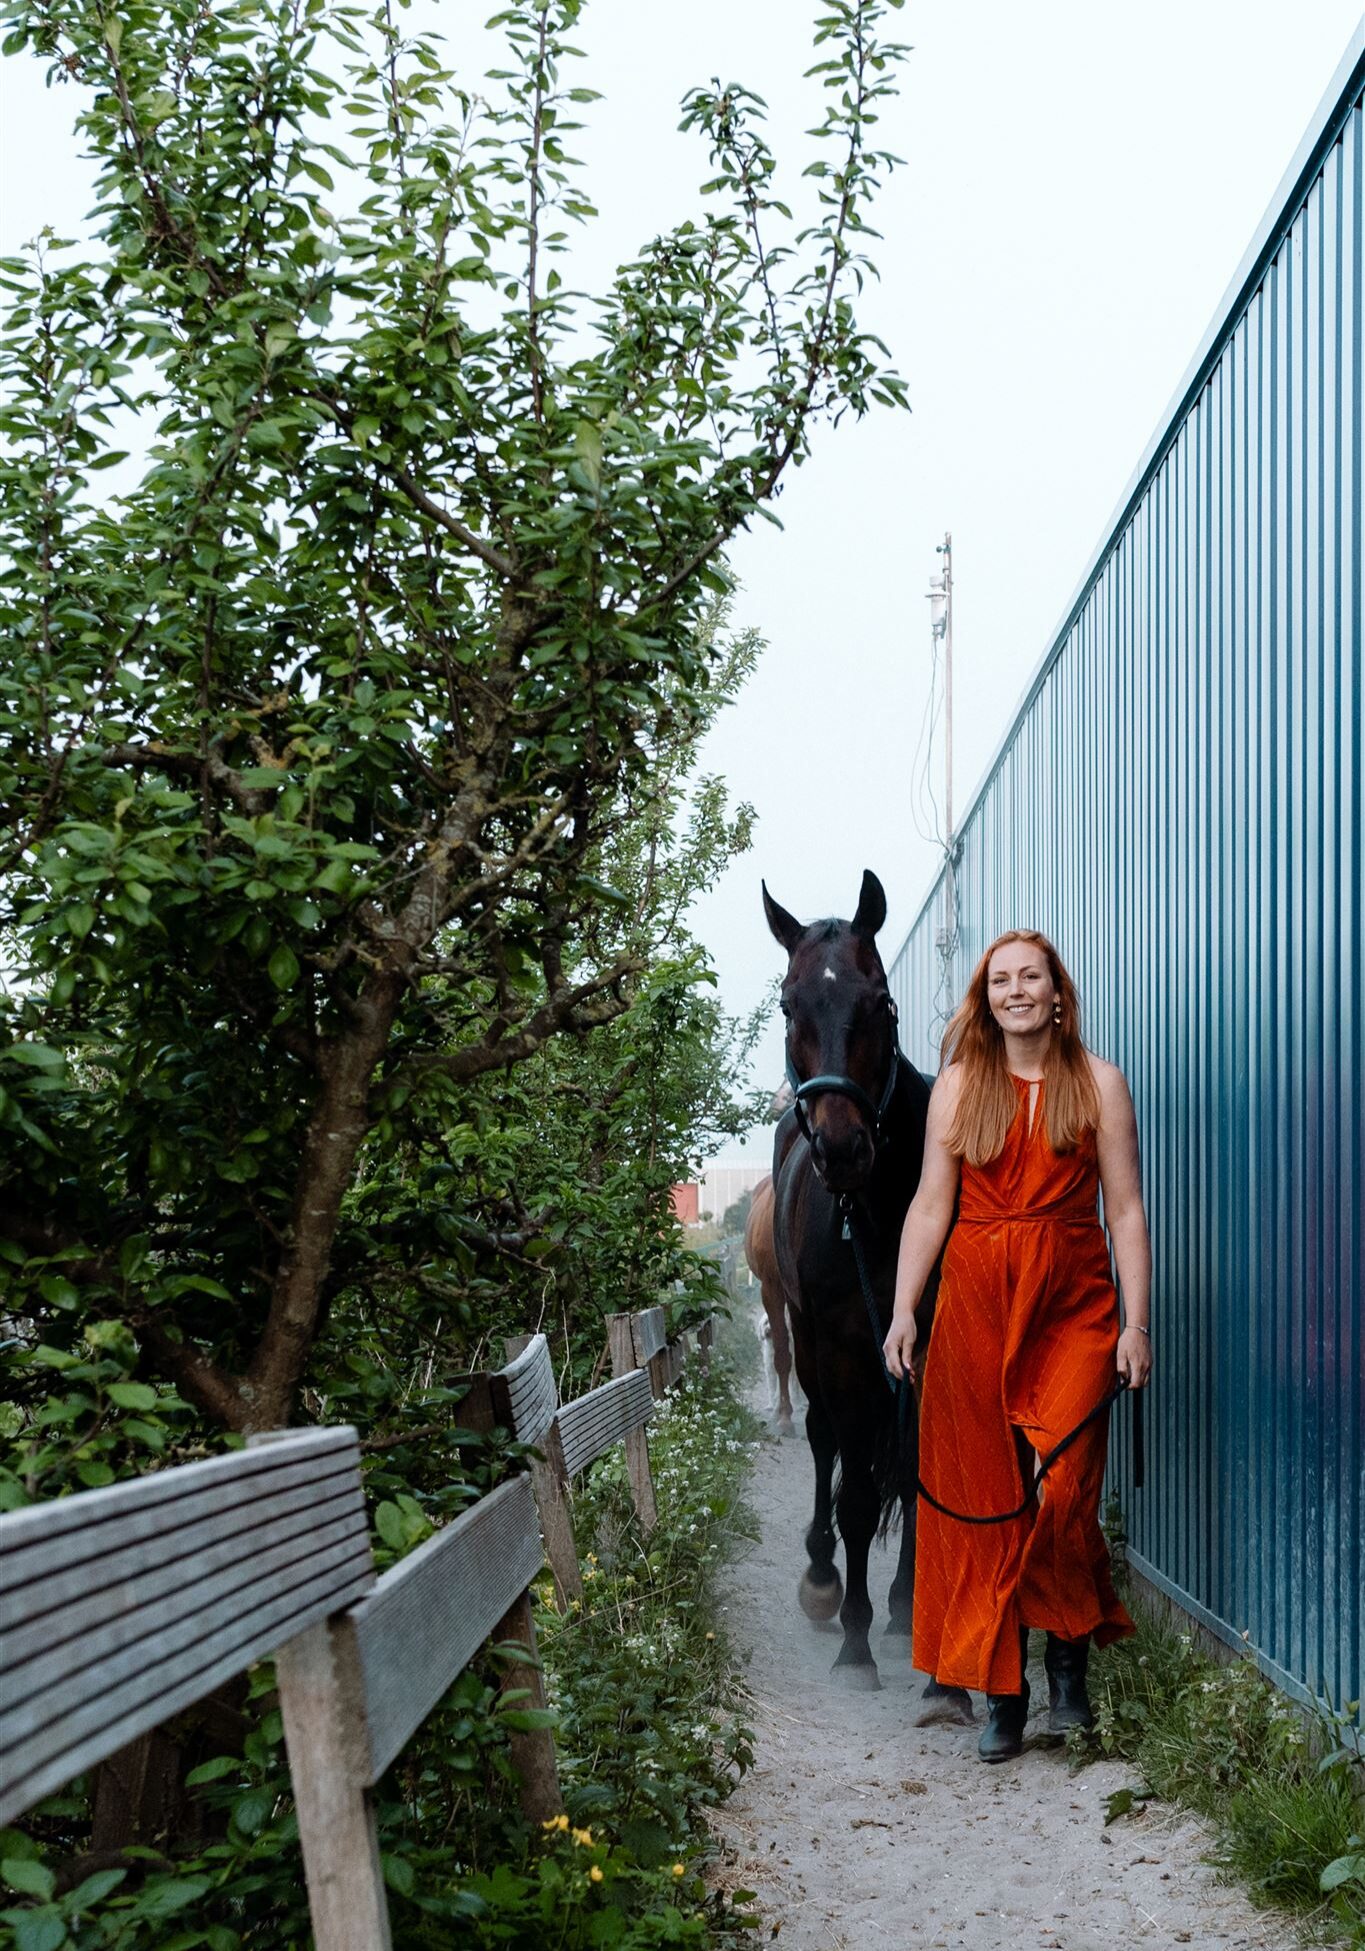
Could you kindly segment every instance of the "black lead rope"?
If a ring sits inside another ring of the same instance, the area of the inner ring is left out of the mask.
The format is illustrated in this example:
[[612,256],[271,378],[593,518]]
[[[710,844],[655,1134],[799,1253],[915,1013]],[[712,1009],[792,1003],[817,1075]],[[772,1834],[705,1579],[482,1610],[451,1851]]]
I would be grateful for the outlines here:
[[[1010,1522],[1024,1515],[1036,1500],[1038,1488],[1048,1471],[1094,1421],[1105,1414],[1122,1393],[1130,1387],[1127,1377],[1119,1376],[1114,1387],[1042,1459],[1031,1487],[1016,1508],[1003,1514],[983,1515],[961,1513],[942,1503],[930,1493],[914,1471],[915,1493],[942,1514],[958,1522],[973,1525],[989,1525]],[[869,1278],[851,1196],[846,1194],[840,1202],[844,1217],[844,1235],[851,1242],[874,1341],[881,1359],[884,1379],[897,1400],[898,1429],[902,1444],[908,1419],[910,1386],[908,1374],[901,1377],[899,1383],[891,1376],[883,1355],[880,1318]],[[1134,1393],[1133,1442],[1134,1488],[1141,1488],[1146,1474],[1141,1408],[1141,1393]]]

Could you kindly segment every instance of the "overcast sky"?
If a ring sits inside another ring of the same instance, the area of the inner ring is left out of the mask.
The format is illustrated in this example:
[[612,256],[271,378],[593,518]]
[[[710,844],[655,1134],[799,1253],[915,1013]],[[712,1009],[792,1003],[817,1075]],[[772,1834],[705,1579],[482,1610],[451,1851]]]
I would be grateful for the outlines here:
[[[956,584],[956,806],[965,807],[1347,46],[1365,30],[1354,0],[1153,0],[1116,7],[1085,0],[908,0],[896,29],[914,47],[880,136],[906,161],[880,207],[882,284],[866,296],[863,319],[889,343],[914,407],[829,431],[780,499],[781,533],[763,524],[731,554],[742,583],[736,622],[758,628],[769,647],[743,698],[712,738],[707,763],[759,811],[756,846],[695,915],[733,1011],[750,1009],[783,962],[762,921],[759,878],[801,917],[851,912],[863,866],[876,868],[891,901],[882,947],[889,962],[932,882],[935,856],[910,819],[910,773],[930,675],[927,588],[945,528],[952,530]],[[684,89],[713,76],[745,82],[769,101],[771,139],[793,182],[812,153],[801,132],[818,117],[819,92],[802,81],[814,8],[798,0],[590,0],[578,38],[588,55],[580,78],[605,93],[579,146],[601,215],[574,275],[579,284],[694,208],[694,186],[707,172],[697,141],[675,133]],[[40,64],[19,56],[0,62],[0,253],[12,252],[44,223],[74,234],[90,199],[70,129],[73,91],[44,92]],[[445,0],[435,10],[460,68],[480,58],[487,1]],[[762,1057],[763,1082],[780,1077],[780,1038],[774,1028]]]

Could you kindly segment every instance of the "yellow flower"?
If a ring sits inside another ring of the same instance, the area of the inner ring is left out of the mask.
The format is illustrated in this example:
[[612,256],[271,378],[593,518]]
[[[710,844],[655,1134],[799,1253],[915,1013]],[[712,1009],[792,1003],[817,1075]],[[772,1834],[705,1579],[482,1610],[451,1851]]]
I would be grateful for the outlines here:
[[[573,1828],[572,1833],[572,1839],[576,1846],[593,1847],[593,1838],[590,1828]],[[567,1818],[565,1818],[565,1826],[567,1826]]]
[[705,1636],[707,1641],[714,1641],[715,1637],[714,1631],[708,1631]]
[[597,1883],[603,1881],[603,1872],[600,1866],[594,1864],[591,1868],[588,1873],[589,1878],[592,1882]]
[[561,1831],[567,1830],[569,1826],[569,1820],[567,1814],[562,1813],[545,1820],[541,1824],[542,1829],[548,1832]]
[[681,1878],[685,1873],[685,1866],[681,1863],[675,1863],[672,1867],[672,1873],[675,1878]]

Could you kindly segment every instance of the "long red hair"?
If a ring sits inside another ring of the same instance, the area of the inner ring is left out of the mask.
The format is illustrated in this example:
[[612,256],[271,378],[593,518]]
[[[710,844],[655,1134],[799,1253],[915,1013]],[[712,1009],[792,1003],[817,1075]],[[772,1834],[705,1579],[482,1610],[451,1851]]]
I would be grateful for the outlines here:
[[947,1025],[942,1044],[942,1064],[956,1063],[962,1070],[961,1088],[947,1142],[950,1151],[978,1167],[998,1157],[1020,1104],[1006,1066],[1004,1035],[992,1012],[987,994],[991,957],[1001,947],[1017,941],[1033,945],[1047,961],[1060,1002],[1060,1023],[1054,1023],[1044,1063],[1043,1107],[1049,1144],[1059,1154],[1073,1150],[1085,1130],[1099,1125],[1100,1100],[1080,1031],[1080,1008],[1078,992],[1050,940],[1035,930],[1009,930],[993,941],[976,966],[963,999]]

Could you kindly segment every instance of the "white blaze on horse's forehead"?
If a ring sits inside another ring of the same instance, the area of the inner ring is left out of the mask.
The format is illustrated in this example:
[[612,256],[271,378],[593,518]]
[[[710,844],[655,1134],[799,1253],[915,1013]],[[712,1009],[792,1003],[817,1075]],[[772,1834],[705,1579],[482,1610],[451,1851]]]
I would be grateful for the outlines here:
[[838,980],[837,974],[833,967],[827,965],[823,971],[823,979],[833,982]]

